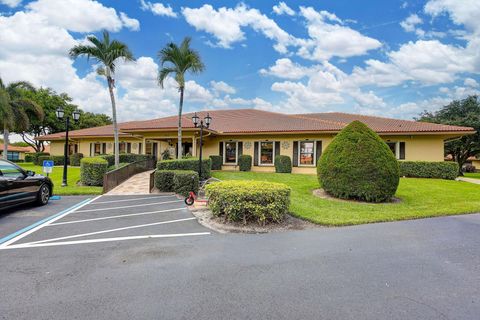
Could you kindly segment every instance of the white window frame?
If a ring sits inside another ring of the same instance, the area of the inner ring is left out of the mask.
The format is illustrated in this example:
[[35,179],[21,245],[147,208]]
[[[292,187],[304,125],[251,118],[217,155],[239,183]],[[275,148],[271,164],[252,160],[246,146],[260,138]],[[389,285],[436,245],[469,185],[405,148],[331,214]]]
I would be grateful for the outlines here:
[[[275,162],[275,158],[276,150],[275,141],[262,140],[264,141],[259,141],[258,150],[258,165],[261,166],[274,166]],[[272,163],[262,163],[261,158],[261,147],[262,143],[266,143],[264,142],[271,143],[272,143],[273,146]]]
[[[239,141],[223,141],[223,165],[229,166],[228,165],[234,166],[238,165],[238,150],[239,152],[238,145]],[[232,162],[226,162],[226,144],[228,143],[235,143],[236,147],[236,153],[235,157],[236,161],[234,163]]]
[[[395,143],[395,158],[398,160],[400,160],[400,141],[386,141],[387,144]],[[390,150],[390,147],[389,148]]]
[[[297,151],[298,156],[297,163],[299,167],[315,167],[317,159],[316,160],[317,148],[317,141],[315,140],[302,140],[298,142]],[[301,147],[301,143],[303,142],[312,142],[314,146],[313,149],[313,164],[302,164],[300,163],[301,155],[301,151],[300,153]]]

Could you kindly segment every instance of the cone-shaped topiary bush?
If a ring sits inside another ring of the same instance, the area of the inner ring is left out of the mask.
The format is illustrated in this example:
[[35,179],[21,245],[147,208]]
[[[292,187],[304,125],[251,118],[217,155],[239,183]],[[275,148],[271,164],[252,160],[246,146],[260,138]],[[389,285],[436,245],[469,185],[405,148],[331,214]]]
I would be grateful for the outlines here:
[[381,202],[389,200],[396,192],[399,182],[399,165],[394,155],[384,141],[373,131],[360,121],[354,121],[344,128],[333,140],[328,146],[322,155],[317,166],[318,179],[325,191],[335,197],[346,199],[354,199],[372,202]]

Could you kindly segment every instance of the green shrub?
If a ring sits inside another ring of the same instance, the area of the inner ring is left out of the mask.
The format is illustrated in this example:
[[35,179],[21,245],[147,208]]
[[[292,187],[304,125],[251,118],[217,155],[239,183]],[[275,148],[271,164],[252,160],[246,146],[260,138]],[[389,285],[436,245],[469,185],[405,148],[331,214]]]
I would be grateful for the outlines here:
[[39,166],[43,166],[43,161],[48,160],[49,160],[53,161],[55,166],[59,166],[64,165],[64,156],[39,156],[37,160]]
[[31,154],[31,156],[32,162],[36,165],[41,165],[43,164],[39,163],[38,158],[41,156],[48,156],[51,154],[44,152],[39,152]]
[[108,165],[107,172],[108,172],[118,169],[119,169],[125,166],[129,165],[129,163],[124,163],[120,162],[118,168],[115,167],[115,165],[109,166]]
[[245,224],[248,222],[255,222],[261,225],[273,222],[281,222],[288,212],[290,201],[290,188],[284,184],[259,181],[224,181],[207,185],[206,191],[209,201],[209,206],[215,216],[223,216],[228,221],[241,221]]
[[198,193],[199,185],[199,177],[198,172],[191,170],[177,170],[174,172],[173,183],[173,188],[174,192],[181,195],[185,197],[188,196],[189,192],[194,191],[192,192]]
[[[169,160],[163,160],[157,162],[157,170],[192,170],[198,173],[199,169],[199,160],[196,158],[189,158],[191,159]],[[202,162],[202,175],[201,180],[206,179],[211,177],[211,170],[210,172],[211,164],[211,159],[203,159]]]
[[34,158],[33,154],[30,153],[26,153],[25,156],[25,162],[33,162]]
[[[139,161],[142,161],[150,159],[154,159],[154,155],[136,154],[123,153],[119,155],[119,162],[122,163],[131,163]],[[106,154],[104,155],[99,155],[98,157],[102,158],[106,160],[107,160],[109,167],[114,166],[115,162],[115,158],[113,154]]]
[[386,143],[373,131],[360,121],[354,121],[347,126],[334,138],[320,158],[317,168],[318,178],[322,186],[326,192],[338,198],[362,200],[372,202],[382,202],[391,199],[396,192],[399,182],[399,167],[398,162]]
[[174,191],[173,178],[174,180],[175,170],[156,170],[155,173],[154,178],[154,182],[155,186],[159,191],[166,192],[170,192]]
[[290,157],[289,156],[281,155],[277,155],[275,158],[275,171],[278,173],[291,173],[292,171],[292,162]]
[[102,155],[99,155],[96,157],[101,158],[107,161],[109,167],[114,165],[115,163],[115,158],[113,154],[106,154]]
[[458,176],[459,168],[458,163],[454,162],[437,162],[415,161],[399,161],[400,171],[400,176],[404,177],[427,178],[436,178],[454,180]]
[[223,162],[222,156],[216,155],[212,155],[210,156],[211,162],[211,169],[214,170],[221,170]]
[[241,155],[238,160],[239,168],[240,171],[249,171],[251,170],[252,162],[252,157],[249,155]]
[[103,175],[107,172],[108,164],[107,160],[103,159],[99,157],[89,157],[81,159],[80,174],[81,181],[83,185],[96,186],[103,186]]
[[70,156],[70,165],[73,166],[80,166],[80,160],[84,157],[83,153],[75,153]]

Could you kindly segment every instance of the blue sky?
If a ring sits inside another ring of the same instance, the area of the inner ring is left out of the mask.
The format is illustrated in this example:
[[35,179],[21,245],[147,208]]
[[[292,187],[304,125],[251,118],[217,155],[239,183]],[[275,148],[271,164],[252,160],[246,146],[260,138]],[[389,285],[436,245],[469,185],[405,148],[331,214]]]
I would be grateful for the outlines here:
[[110,105],[104,79],[95,75],[95,66],[83,59],[72,61],[67,54],[69,48],[85,39],[86,35],[99,35],[102,29],[108,29],[114,37],[128,44],[138,61],[129,64],[119,63],[116,77],[120,120],[145,119],[175,114],[178,102],[178,94],[174,81],[169,81],[163,90],[157,86],[155,79],[158,68],[157,52],[169,41],[180,42],[186,36],[193,37],[192,45],[201,55],[206,67],[204,74],[188,77],[185,109],[189,111],[202,109],[254,108],[291,113],[339,111],[412,119],[423,110],[435,110],[455,99],[478,93],[480,80],[480,2],[475,0],[383,1],[229,1],[176,1],[166,2],[134,0],[125,1],[57,0],[0,0],[0,76],[6,81],[27,80],[39,86],[48,86],[59,92],[66,92],[85,110],[110,113]]

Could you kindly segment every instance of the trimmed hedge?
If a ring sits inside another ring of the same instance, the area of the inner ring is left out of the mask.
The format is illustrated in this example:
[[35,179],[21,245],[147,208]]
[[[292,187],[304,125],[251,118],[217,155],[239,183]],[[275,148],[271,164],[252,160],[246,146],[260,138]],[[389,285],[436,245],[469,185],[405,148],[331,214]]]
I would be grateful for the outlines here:
[[211,169],[214,170],[221,170],[223,162],[222,156],[216,155],[212,155],[210,156],[211,162]]
[[[141,161],[150,159],[154,159],[154,155],[137,154],[133,154],[123,153],[119,155],[119,162],[122,163],[132,163],[137,161]],[[113,166],[115,163],[115,156],[112,154],[107,154],[105,155],[99,155],[98,157],[102,158],[106,160],[107,160],[109,166]]]
[[275,158],[275,171],[278,173],[291,173],[292,171],[292,162],[290,157],[285,155],[277,155]]
[[[157,170],[192,170],[198,173],[199,169],[199,162],[198,158],[191,158],[187,159],[167,160],[157,161]],[[211,177],[211,159],[202,159],[202,177],[199,177],[203,180]]]
[[81,182],[83,185],[96,186],[103,186],[103,175],[107,172],[108,164],[106,160],[99,157],[87,157],[80,160],[81,165],[80,174]]
[[80,166],[80,162],[83,157],[84,157],[83,153],[75,153],[70,156],[70,165],[73,166]]
[[192,191],[198,194],[199,186],[199,177],[198,172],[191,170],[176,170],[174,174],[173,181],[173,189],[175,193],[181,195],[185,197]]
[[50,154],[51,153],[41,152],[36,152],[38,153],[33,153],[31,154],[31,158],[32,162],[36,165],[40,165],[42,164],[38,162],[38,158],[41,156],[49,156]]
[[252,162],[252,157],[249,155],[241,155],[238,160],[239,168],[240,171],[249,171],[251,170]]
[[459,168],[458,163],[454,162],[437,162],[415,161],[399,161],[400,172],[400,176],[404,177],[427,178],[435,178],[453,180],[458,176]]
[[33,162],[34,158],[32,153],[26,153],[25,156],[25,162]]
[[260,181],[246,181],[238,180],[236,181],[224,181],[207,185],[205,190],[209,200],[209,206],[215,216],[223,216],[228,221],[242,221],[244,225],[249,222],[255,222],[261,225],[269,223],[277,223],[282,221],[288,212],[290,201],[290,188],[285,184]]
[[45,160],[49,160],[53,161],[55,166],[59,166],[64,165],[64,156],[39,156],[37,159],[37,160],[39,166],[43,166],[43,161]]
[[174,190],[173,185],[173,179],[175,174],[175,170],[156,170],[154,176],[154,182],[155,186],[159,191],[166,192],[171,192]]
[[318,162],[317,171],[319,181],[326,192],[337,198],[361,200],[371,202],[380,202],[387,201],[393,197],[399,184],[399,165],[394,155],[386,144],[375,132],[359,121],[353,121],[336,136],[328,146]]

